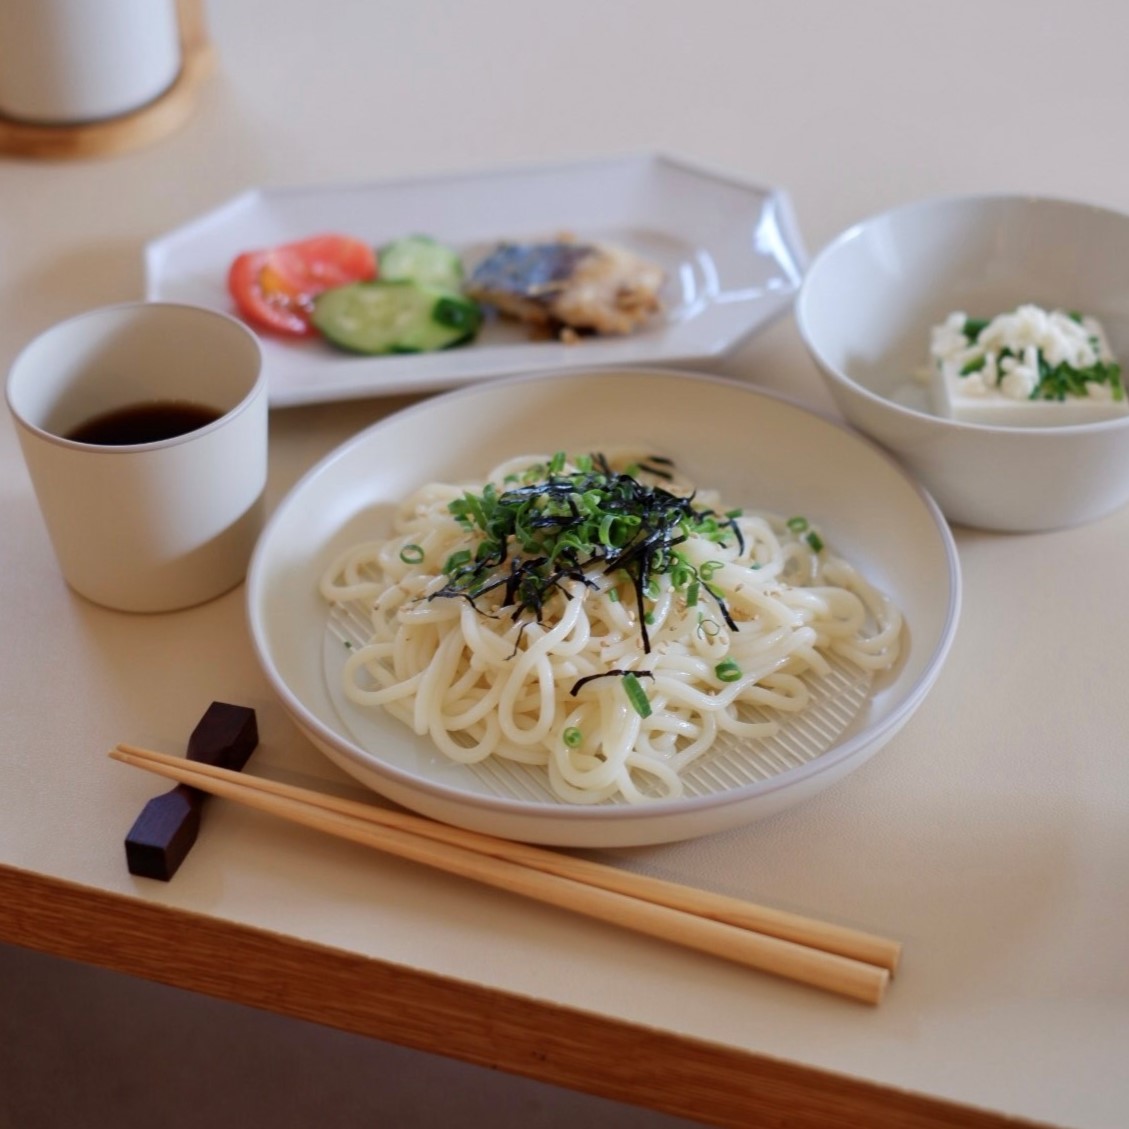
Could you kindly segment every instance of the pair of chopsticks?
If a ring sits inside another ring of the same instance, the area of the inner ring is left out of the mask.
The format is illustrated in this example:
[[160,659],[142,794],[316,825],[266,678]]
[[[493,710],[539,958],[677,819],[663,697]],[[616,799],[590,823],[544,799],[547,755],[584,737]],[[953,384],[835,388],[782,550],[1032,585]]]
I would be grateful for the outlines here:
[[129,745],[117,745],[109,754],[111,758],[334,836],[625,928],[873,1005],[879,1003],[900,956],[900,944],[884,938],[659,879],[643,876],[552,850],[504,840],[405,813],[385,809]]

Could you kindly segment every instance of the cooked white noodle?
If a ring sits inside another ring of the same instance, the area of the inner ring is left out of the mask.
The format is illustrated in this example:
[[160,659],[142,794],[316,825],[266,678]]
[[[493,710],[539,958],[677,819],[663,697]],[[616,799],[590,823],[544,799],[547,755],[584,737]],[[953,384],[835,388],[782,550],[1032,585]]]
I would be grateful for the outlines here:
[[[465,765],[493,757],[545,767],[553,793],[567,801],[592,804],[615,796],[638,803],[682,794],[681,773],[724,733],[746,740],[768,737],[780,726],[775,717],[802,712],[811,697],[801,676],[826,674],[830,655],[871,671],[886,669],[898,659],[903,619],[890,600],[822,544],[812,528],[760,513],[732,517],[741,534],[718,540],[692,534],[677,550],[722,598],[722,604],[703,589],[694,605],[669,571],[654,576],[646,605],[650,650],[645,649],[632,578],[622,570],[606,574],[601,560],[586,565],[583,579],[565,579],[545,600],[540,617],[503,606],[504,585],[471,600],[459,595],[436,595],[450,584],[444,567],[456,551],[475,548],[476,539],[447,507],[474,487],[430,484],[406,499],[397,512],[391,537],[353,546],[332,563],[321,580],[320,591],[328,602],[362,610],[372,625],[368,642],[354,649],[344,664],[344,694],[357,706],[382,708],[431,740],[446,756]],[[579,680],[611,672],[638,672],[651,712],[643,717],[618,676]],[[545,456],[508,461],[486,479],[504,491],[507,477],[547,465]],[[692,505],[722,513],[722,507],[699,492]]]

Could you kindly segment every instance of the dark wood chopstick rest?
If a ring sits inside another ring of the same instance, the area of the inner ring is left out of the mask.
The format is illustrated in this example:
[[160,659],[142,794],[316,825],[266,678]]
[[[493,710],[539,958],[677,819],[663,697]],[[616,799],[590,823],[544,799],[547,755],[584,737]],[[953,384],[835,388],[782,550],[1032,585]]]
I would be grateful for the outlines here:
[[[128,869],[133,875],[167,881],[172,878],[196,840],[200,824],[201,810],[208,794],[187,785],[181,784],[147,802],[126,836],[125,847]],[[191,734],[187,748],[187,759],[241,772],[258,743],[257,721],[254,709],[213,701]]]

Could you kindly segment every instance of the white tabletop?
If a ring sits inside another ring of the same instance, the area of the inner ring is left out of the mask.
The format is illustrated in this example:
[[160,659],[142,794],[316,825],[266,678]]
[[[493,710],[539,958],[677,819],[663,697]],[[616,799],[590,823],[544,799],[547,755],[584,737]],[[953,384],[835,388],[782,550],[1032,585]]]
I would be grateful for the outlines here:
[[[872,762],[816,799],[773,820],[693,842],[605,854],[620,866],[730,893],[902,939],[905,965],[881,1006],[873,1010],[382,858],[213,802],[199,843],[171,884],[130,878],[121,838],[157,782],[104,756],[120,740],[176,752],[214,698],[255,707],[262,739],[251,768],[269,775],[356,792],[291,726],[258,669],[245,626],[242,589],[192,611],[146,618],[104,611],[71,594],[60,580],[7,414],[0,432],[0,877],[42,894],[26,906],[0,905],[0,938],[82,955],[50,913],[53,889],[187,912],[198,926],[246,927],[472,992],[611,1022],[650,1038],[718,1049],[808,1081],[838,1075],[856,1097],[874,1083],[895,1113],[915,1093],[939,1125],[952,1105],[1083,1129],[1114,1129],[1129,1122],[1129,961],[1129,768],[1123,648],[1129,611],[1118,581],[1129,552],[1129,511],[1066,532],[1016,537],[956,529],[965,589],[961,627],[945,669],[922,709]],[[854,220],[905,200],[960,191],[1017,190],[1128,208],[1129,10],[1116,3],[773,3],[578,0],[564,8],[497,0],[471,5],[310,3],[231,0],[208,11],[219,60],[190,121],[174,136],[126,155],[70,162],[0,159],[0,365],[43,327],[86,308],[141,296],[143,244],[252,186],[367,181],[657,150],[788,191],[812,252]],[[271,503],[333,446],[405,402],[373,399],[275,411],[271,427]],[[832,410],[789,317],[708,369]],[[443,1032],[382,1017],[370,1031],[443,1051]],[[631,1080],[592,1079],[592,1089],[652,1101],[644,1068]],[[165,965],[133,970],[187,984],[187,954],[169,950]],[[498,1062],[536,1074],[507,1037],[497,1031]],[[91,941],[116,968],[130,965],[109,935]],[[544,1076],[568,1078],[543,1046]],[[281,993],[279,1009],[314,1015]]]

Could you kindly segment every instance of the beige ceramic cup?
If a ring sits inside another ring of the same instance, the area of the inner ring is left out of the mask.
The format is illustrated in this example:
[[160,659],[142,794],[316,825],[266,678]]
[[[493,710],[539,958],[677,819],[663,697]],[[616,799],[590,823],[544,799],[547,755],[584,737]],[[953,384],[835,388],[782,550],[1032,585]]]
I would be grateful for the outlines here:
[[[15,360],[7,382],[7,398],[35,491],[64,578],[76,592],[103,606],[130,612],[169,611],[202,603],[236,586],[242,580],[261,525],[267,466],[267,391],[258,339],[243,325],[224,314],[182,304],[133,303],[94,310],[59,324],[32,341]],[[68,437],[89,421],[141,405],[197,405],[217,417],[185,433],[157,440],[114,445]]]
[[75,124],[122,116],[148,103],[168,89],[179,75],[181,56],[176,0],[0,0],[0,114],[15,120],[39,124]]

